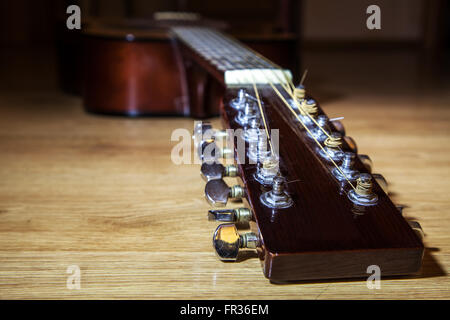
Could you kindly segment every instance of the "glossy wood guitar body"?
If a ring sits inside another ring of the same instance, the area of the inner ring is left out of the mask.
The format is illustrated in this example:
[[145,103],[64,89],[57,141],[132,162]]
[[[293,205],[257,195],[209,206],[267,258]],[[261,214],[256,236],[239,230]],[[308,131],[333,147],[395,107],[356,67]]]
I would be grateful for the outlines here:
[[[184,50],[179,49],[181,45],[171,31],[170,27],[177,24],[210,25],[220,25],[220,23],[203,20],[195,22],[184,21],[131,21],[92,23],[83,30],[83,98],[85,108],[88,112],[131,116],[166,115],[189,116],[199,119],[219,115],[219,102],[223,99],[224,88],[211,73],[191,62],[189,57],[183,57]],[[247,39],[248,43],[281,64],[291,68],[296,68],[295,45],[295,37],[280,37],[275,41],[271,39]]]

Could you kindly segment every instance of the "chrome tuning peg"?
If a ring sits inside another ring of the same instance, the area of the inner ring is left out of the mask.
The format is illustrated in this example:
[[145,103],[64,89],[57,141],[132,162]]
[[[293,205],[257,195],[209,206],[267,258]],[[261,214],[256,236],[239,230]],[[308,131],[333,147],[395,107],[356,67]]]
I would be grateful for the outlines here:
[[373,173],[372,176],[374,179],[379,185],[386,194],[388,194],[388,184],[386,180],[383,175],[375,173]]
[[278,209],[287,208],[293,205],[293,201],[291,197],[286,193],[285,188],[285,177],[277,176],[273,178],[272,190],[264,193],[260,197],[260,201],[266,206],[270,208]]
[[345,152],[343,155],[342,160],[342,164],[338,167],[333,168],[332,172],[336,178],[340,181],[350,180],[351,181],[356,180],[359,176],[359,171],[358,171],[354,169],[354,165],[355,153],[351,152]]
[[208,220],[210,221],[233,222],[247,222],[251,220],[252,218],[252,214],[250,209],[246,208],[237,208],[235,209],[213,210],[209,210],[208,213]]
[[211,162],[213,163],[203,163],[201,167],[201,175],[203,179],[207,182],[211,180],[220,179],[224,177],[234,177],[238,174],[238,170],[237,166],[233,165],[229,165],[225,166],[221,164],[216,162]]
[[234,199],[239,199],[243,198],[245,194],[245,190],[241,186],[237,185],[230,187],[221,179],[211,180],[206,183],[205,190],[205,196],[207,201],[213,206],[218,207],[225,206],[229,198]]
[[204,138],[206,135],[206,140],[214,140],[218,138],[226,138],[227,134],[226,130],[222,130],[214,129],[209,121],[199,121],[195,123],[194,130],[193,135],[194,133],[194,139],[199,139],[199,141],[205,140]]
[[219,259],[223,261],[236,261],[238,256],[239,250],[243,248],[253,249],[254,250],[258,247],[259,243],[259,237],[255,233],[251,232],[246,233],[241,235],[237,232],[237,227],[233,224],[220,224],[216,229],[214,233],[213,240],[213,246]]
[[245,104],[247,101],[247,94],[245,90],[246,89],[239,89],[238,93],[236,98],[231,101],[230,104],[234,109],[239,110],[244,108]]
[[363,154],[359,154],[358,157],[360,161],[361,161],[368,171],[370,174],[372,171],[373,164],[372,161],[368,155]]
[[220,149],[215,142],[211,141],[201,141],[203,142],[199,144],[197,148],[198,155],[200,159],[203,162],[211,163],[216,161],[220,158],[229,158],[233,156],[233,153],[231,149],[227,148]]

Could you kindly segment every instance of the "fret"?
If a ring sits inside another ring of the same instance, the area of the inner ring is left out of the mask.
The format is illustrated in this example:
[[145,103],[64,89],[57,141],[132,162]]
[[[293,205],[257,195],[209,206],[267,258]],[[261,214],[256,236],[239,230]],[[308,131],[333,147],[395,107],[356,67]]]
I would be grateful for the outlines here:
[[203,27],[173,27],[172,30],[179,40],[180,40],[209,64],[219,71],[224,74],[224,81],[227,87],[252,83],[262,84],[287,82],[286,78],[292,79],[292,73],[288,70],[282,70],[276,65],[237,41],[215,30]]

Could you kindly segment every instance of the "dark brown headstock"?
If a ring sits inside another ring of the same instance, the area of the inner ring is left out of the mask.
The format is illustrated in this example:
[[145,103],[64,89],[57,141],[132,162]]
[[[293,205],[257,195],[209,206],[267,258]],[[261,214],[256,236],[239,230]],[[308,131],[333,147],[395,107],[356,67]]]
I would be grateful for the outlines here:
[[[225,92],[221,110],[222,122],[227,132],[200,125],[194,131],[201,136],[197,149],[206,163],[202,167],[202,175],[207,182],[205,190],[207,200],[214,206],[228,206],[223,211],[211,210],[209,219],[229,222],[218,227],[213,238],[214,247],[220,259],[236,261],[242,248],[256,249],[266,277],[277,282],[314,279],[342,278],[367,276],[368,267],[374,265],[379,267],[383,276],[409,274],[420,270],[424,244],[390,199],[385,190],[385,180],[379,175],[372,174],[367,156],[358,155],[354,140],[345,136],[345,131],[341,123],[329,121],[317,102],[309,102],[303,88],[293,88],[289,71],[283,70],[230,38],[213,31],[183,28],[176,32],[193,55],[192,61],[207,71],[220,82]],[[216,158],[231,158],[237,163],[231,165],[211,164]],[[230,187],[221,179],[226,176],[236,176],[240,184]],[[231,199],[242,199],[245,205],[237,209],[228,209]],[[278,129],[278,142],[270,138],[270,149],[263,138],[270,135]],[[219,139],[228,136],[230,146],[219,149]],[[250,227],[250,232],[238,231],[237,227]]]
[[[271,192],[273,185],[263,184],[255,178],[258,165],[250,162],[247,155],[250,147],[249,143],[245,143],[245,162],[236,164],[244,203],[251,210],[250,233],[242,233],[240,238],[231,225],[220,226],[215,235],[215,244],[219,243],[222,252],[217,252],[223,260],[234,260],[238,252],[233,250],[231,256],[227,257],[228,249],[237,250],[239,246],[257,249],[265,276],[274,281],[285,281],[315,279],[359,277],[367,276],[367,268],[372,265],[379,266],[383,276],[416,273],[420,268],[423,252],[422,242],[379,184],[375,178],[372,179],[372,192],[378,199],[374,205],[361,205],[352,201],[348,195],[356,184],[356,180],[351,180],[353,187],[345,180],[340,182],[333,173],[334,164],[320,154],[320,148],[315,140],[309,137],[308,133],[290,110],[269,85],[258,87],[264,109],[266,124],[269,130],[279,129],[279,174],[285,179],[284,188],[293,203],[285,208],[272,208],[267,206],[262,199],[263,194]],[[221,110],[224,127],[228,129],[244,129],[237,121],[239,111],[229,105],[238,95],[238,89],[228,89]],[[363,163],[364,158],[355,157],[353,167],[359,173],[371,175],[369,167]],[[234,141],[235,157],[242,161],[242,151],[237,146],[241,138],[238,134]],[[236,213],[225,209],[223,221],[237,221]],[[344,139],[340,148],[344,151],[355,151],[355,146],[350,144]],[[327,128],[331,132],[341,130],[330,121]],[[254,95],[253,86],[244,88],[248,94]],[[324,115],[323,110],[318,106],[318,115]],[[340,165],[341,161],[336,160],[335,164]],[[214,186],[219,181],[206,186]],[[281,93],[283,87],[277,86]],[[289,96],[284,94],[287,101]]]

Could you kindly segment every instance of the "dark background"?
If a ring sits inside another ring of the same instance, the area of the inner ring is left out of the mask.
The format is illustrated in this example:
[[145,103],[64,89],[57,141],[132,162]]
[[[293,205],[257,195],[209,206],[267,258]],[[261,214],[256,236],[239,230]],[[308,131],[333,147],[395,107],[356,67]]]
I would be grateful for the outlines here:
[[[303,68],[308,68],[307,60],[301,56],[309,52],[331,53],[352,52],[352,60],[356,52],[378,51],[384,54],[400,50],[404,50],[415,55],[415,66],[425,76],[442,81],[442,75],[447,74],[448,52],[450,45],[450,25],[449,2],[445,0],[384,0],[380,1],[350,0],[337,1],[325,0],[282,1],[266,0],[231,0],[223,1],[189,0],[150,1],[138,0],[125,1],[121,0],[97,0],[67,1],[45,0],[38,1],[16,0],[3,0],[0,4],[0,13],[1,79],[2,88],[8,90],[30,87],[37,89],[60,87],[58,77],[58,57],[56,48],[61,45],[61,32],[65,31],[66,7],[71,4],[77,4],[81,6],[83,20],[103,18],[149,18],[157,11],[190,11],[197,12],[208,18],[218,19],[228,23],[232,34],[269,35],[275,33],[292,33],[299,39],[301,51],[297,54]],[[366,25],[366,7],[371,4],[378,4],[381,9],[381,30],[367,30]],[[38,75],[43,78],[39,81],[35,81]]]

